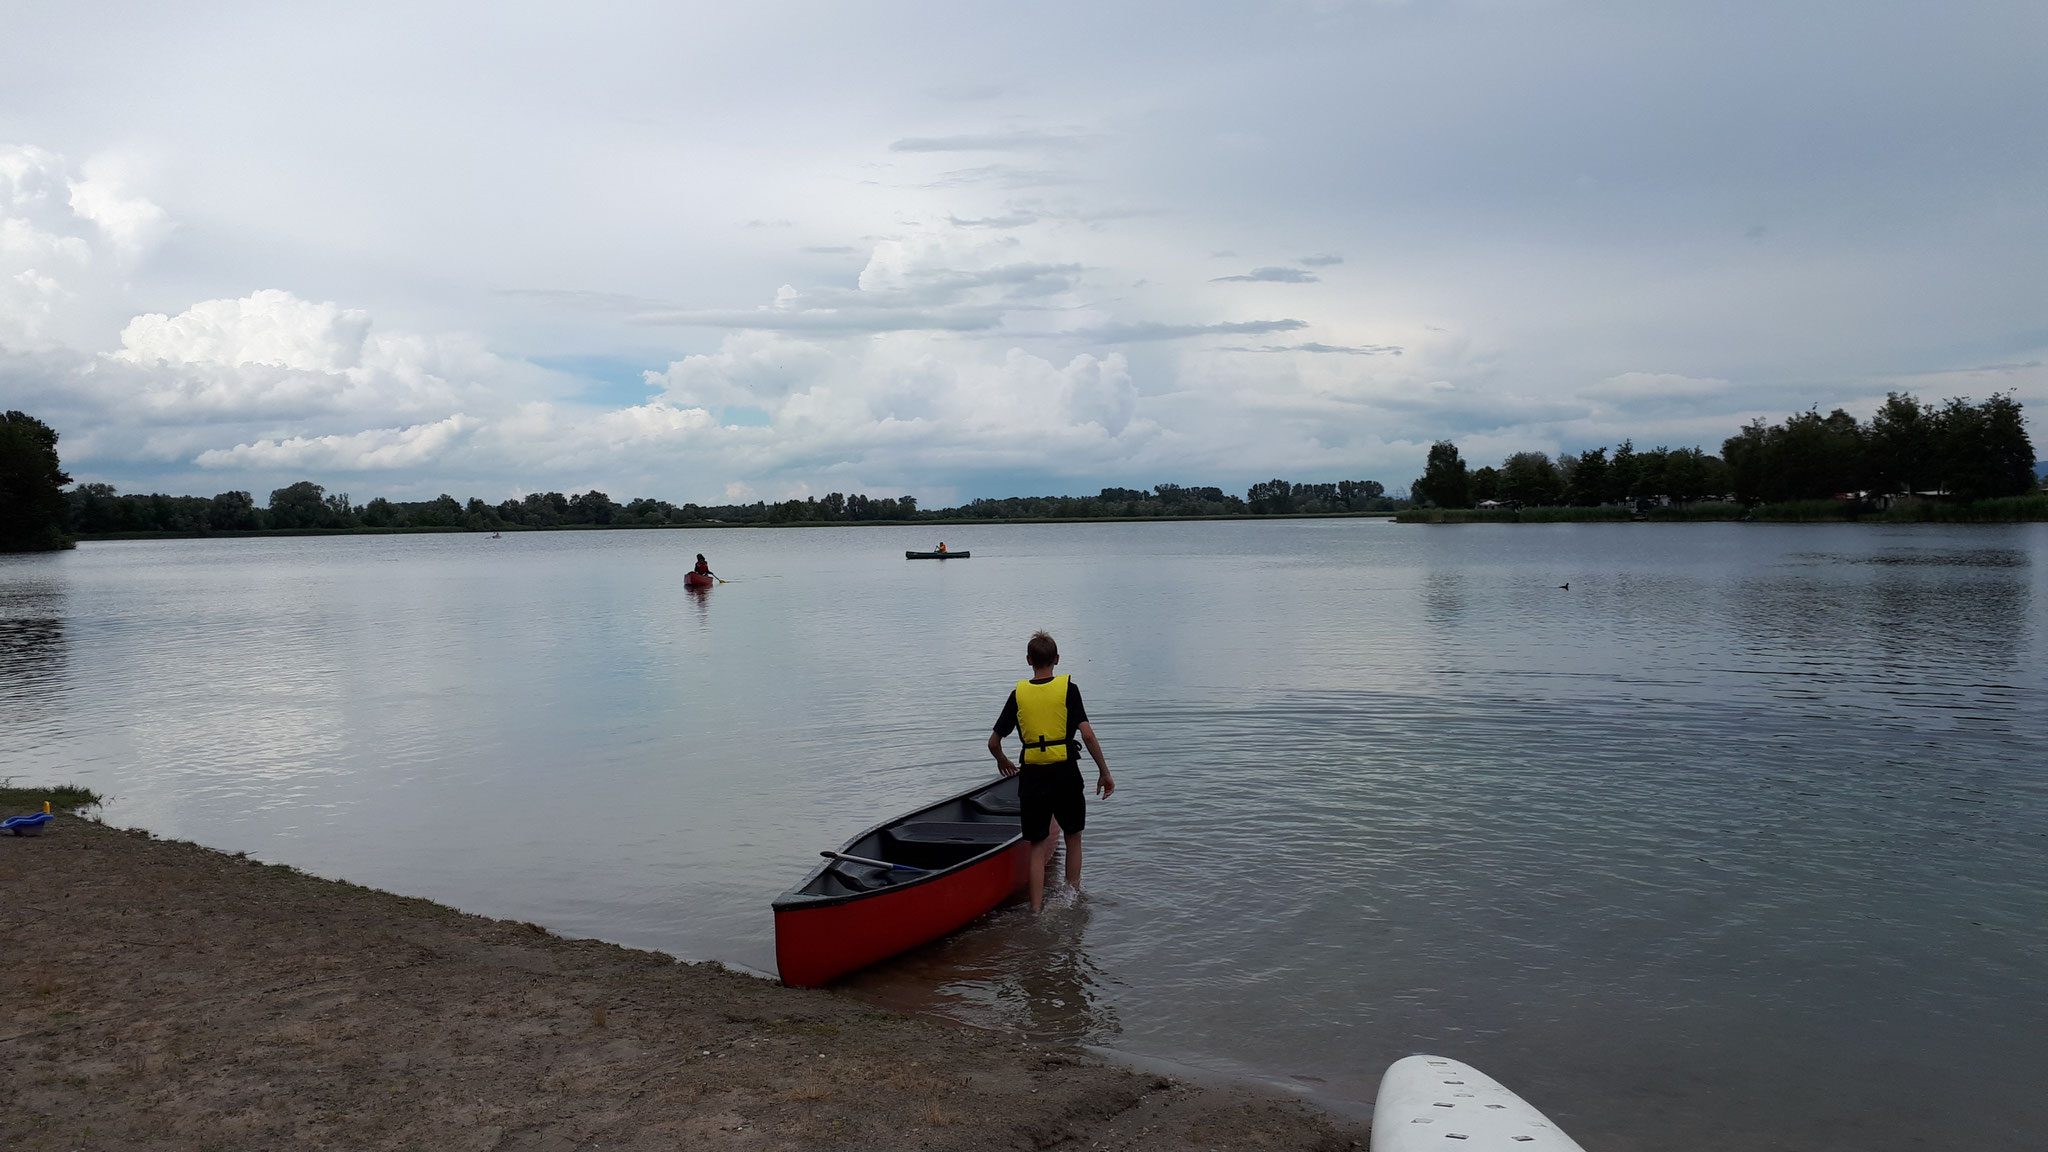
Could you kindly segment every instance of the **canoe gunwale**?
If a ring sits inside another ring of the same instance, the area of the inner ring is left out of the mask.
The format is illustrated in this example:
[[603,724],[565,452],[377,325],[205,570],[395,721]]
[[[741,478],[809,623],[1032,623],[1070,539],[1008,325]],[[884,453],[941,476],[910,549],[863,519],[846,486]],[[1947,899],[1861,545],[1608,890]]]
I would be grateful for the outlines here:
[[934,559],[941,560],[958,558],[963,559],[971,557],[971,550],[941,553],[933,552],[922,552],[906,550],[906,559]]
[[[942,869],[929,870],[918,876],[871,890],[834,896],[811,894],[801,892],[837,862],[824,859],[793,886],[772,902],[771,909],[778,914],[843,905],[914,889],[973,867],[995,855],[1009,851],[1022,839],[1020,825],[1012,836],[980,853]],[[839,850],[845,853],[860,841],[890,828],[914,822],[921,816],[954,803],[964,801],[1003,783],[1009,777],[999,777],[994,781],[987,781],[907,813],[892,817],[862,831],[844,842]]]

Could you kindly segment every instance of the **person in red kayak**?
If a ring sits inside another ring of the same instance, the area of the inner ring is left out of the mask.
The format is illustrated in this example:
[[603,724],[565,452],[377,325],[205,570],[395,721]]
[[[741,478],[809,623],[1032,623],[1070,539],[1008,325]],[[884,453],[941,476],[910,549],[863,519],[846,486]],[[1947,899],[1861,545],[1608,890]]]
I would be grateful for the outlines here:
[[[1079,890],[1082,867],[1082,834],[1085,824],[1085,798],[1079,763],[1079,745],[1084,744],[1097,767],[1096,794],[1107,800],[1116,788],[1080,696],[1070,677],[1053,673],[1059,661],[1057,645],[1049,634],[1041,630],[1031,637],[1026,652],[1033,678],[1017,682],[996,722],[987,744],[1003,776],[1022,774],[1019,784],[1022,835],[1031,843],[1028,894],[1034,912],[1042,909],[1046,870],[1054,845],[1050,832],[1054,820],[1064,834],[1066,884]],[[1011,762],[1001,743],[1014,730],[1022,740],[1019,762]]]
[[693,571],[697,576],[715,577],[704,554],[697,554]]

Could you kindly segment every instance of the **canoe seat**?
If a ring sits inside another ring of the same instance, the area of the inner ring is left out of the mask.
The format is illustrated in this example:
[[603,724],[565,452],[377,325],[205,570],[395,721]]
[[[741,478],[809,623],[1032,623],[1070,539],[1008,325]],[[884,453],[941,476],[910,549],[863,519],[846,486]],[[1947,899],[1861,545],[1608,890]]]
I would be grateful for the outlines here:
[[950,867],[1008,841],[1020,834],[1016,826],[1004,823],[952,822],[930,821],[897,825],[884,830],[885,859],[915,867],[931,869]]
[[839,861],[828,868],[824,877],[825,885],[820,894],[839,895],[873,891],[891,886],[911,878],[917,874]]
[[976,797],[968,799],[966,803],[971,810],[982,815],[996,817],[1019,818],[1021,814],[1020,800],[1013,794],[1007,797]]

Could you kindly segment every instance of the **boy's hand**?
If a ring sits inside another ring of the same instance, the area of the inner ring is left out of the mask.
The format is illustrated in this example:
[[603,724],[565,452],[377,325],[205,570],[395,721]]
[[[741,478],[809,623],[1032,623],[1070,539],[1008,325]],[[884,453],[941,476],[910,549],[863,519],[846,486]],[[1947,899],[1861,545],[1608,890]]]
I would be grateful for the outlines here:
[[1098,779],[1096,787],[1096,792],[1099,797],[1105,799],[1109,798],[1115,790],[1115,784],[1111,775],[1106,768],[1099,768],[1098,773]]
[[1007,777],[1015,775],[1020,771],[1020,767],[1016,764],[1011,762],[1006,756],[999,761],[999,772],[1001,776]]

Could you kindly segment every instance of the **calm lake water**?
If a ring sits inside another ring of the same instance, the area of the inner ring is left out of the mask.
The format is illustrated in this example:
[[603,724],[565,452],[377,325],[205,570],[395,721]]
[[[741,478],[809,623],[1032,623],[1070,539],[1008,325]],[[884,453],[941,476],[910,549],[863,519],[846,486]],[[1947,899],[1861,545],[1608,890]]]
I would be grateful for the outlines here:
[[[904,562],[934,531],[891,528],[333,538],[87,544],[72,554],[0,558],[0,777],[86,784],[108,795],[107,819],[497,916],[772,973],[771,899],[847,835],[990,774],[983,742],[1034,628],[1052,629],[1087,701],[1121,789],[1090,812],[1087,896],[1036,920],[1016,908],[850,982],[855,993],[895,1005],[1293,1085],[1331,1102],[1370,1101],[1386,1063],[1419,1050],[1471,1060],[1543,1107],[1591,1150],[2048,1147],[2048,723],[2048,527],[1611,525],[1413,527],[1350,521],[945,528],[971,561]],[[732,583],[692,595],[680,578],[699,548]]]

